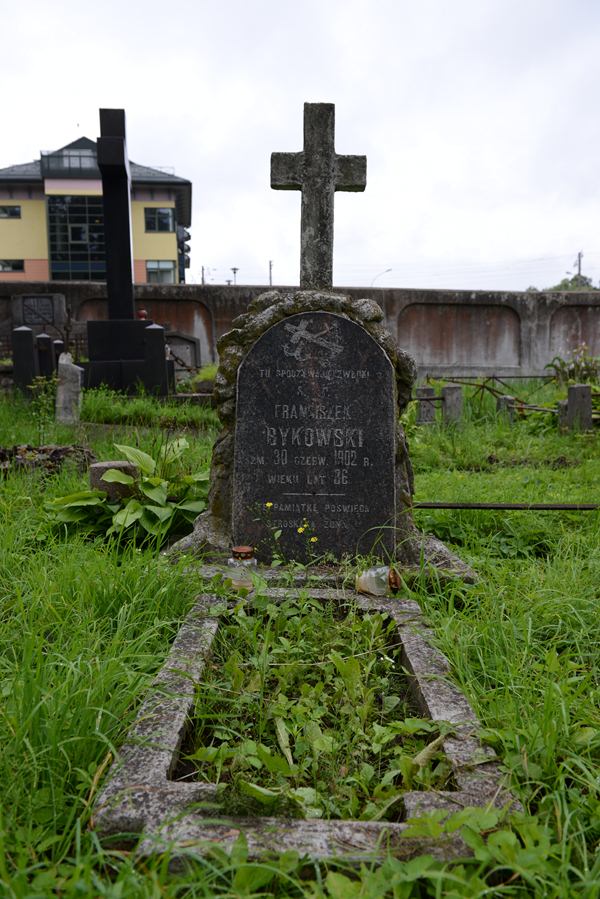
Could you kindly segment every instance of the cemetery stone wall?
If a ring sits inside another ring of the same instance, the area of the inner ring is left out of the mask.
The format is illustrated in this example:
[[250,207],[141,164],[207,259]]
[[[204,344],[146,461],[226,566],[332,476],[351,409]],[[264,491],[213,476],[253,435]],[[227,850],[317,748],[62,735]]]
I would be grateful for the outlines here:
[[[580,343],[586,343],[591,354],[600,355],[600,292],[567,293],[424,290],[393,288],[335,288],[333,293],[341,293],[355,299],[370,297],[383,308],[386,324],[401,347],[415,358],[420,376],[501,375],[535,376],[545,374],[544,366],[556,355],[567,357]],[[147,309],[149,319],[164,325],[166,330],[188,334],[200,340],[202,363],[218,360],[216,346],[219,338],[230,329],[235,317],[246,312],[251,302],[266,289],[260,286],[178,285],[135,285],[136,307]],[[84,334],[86,320],[107,318],[106,285],[87,282],[2,282],[0,286],[0,343],[9,341],[12,328],[19,325],[13,321],[13,299],[23,295],[64,296],[66,305],[71,308],[74,321],[73,335]]]

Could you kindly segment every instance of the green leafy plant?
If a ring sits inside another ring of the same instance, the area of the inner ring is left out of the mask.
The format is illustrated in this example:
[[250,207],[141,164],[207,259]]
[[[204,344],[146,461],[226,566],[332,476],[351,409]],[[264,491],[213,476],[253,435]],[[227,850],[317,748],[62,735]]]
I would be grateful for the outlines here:
[[31,399],[31,410],[32,416],[37,425],[38,433],[38,440],[40,445],[45,442],[50,423],[54,421],[55,411],[56,392],[58,381],[57,376],[47,377],[37,376],[33,381],[29,388]]
[[123,458],[137,466],[140,473],[138,478],[115,468],[106,471],[102,479],[106,484],[119,484],[126,488],[122,497],[111,500],[104,490],[83,490],[48,501],[45,505],[46,512],[57,521],[87,528],[94,532],[129,540],[153,540],[160,546],[168,536],[187,530],[198,514],[205,509],[208,478],[208,471],[190,474],[182,472],[181,459],[189,445],[186,439],[181,437],[166,442],[160,448],[155,458],[138,448],[120,444],[114,444]]
[[354,607],[326,606],[307,593],[303,600],[287,599],[276,606],[266,597],[254,596],[249,604],[239,603],[219,630],[207,681],[199,690],[196,723],[196,747],[188,757],[197,767],[199,777],[219,783],[221,804],[230,812],[257,812],[329,818],[395,819],[398,815],[404,789],[446,788],[451,768],[441,749],[448,729],[414,714],[407,700],[407,685],[396,650],[396,634],[393,622],[378,613],[360,615]]
[[600,376],[600,357],[596,357],[591,354],[586,344],[582,342],[573,351],[570,357],[563,358],[557,354],[544,368],[553,370],[556,381],[562,384],[573,382],[598,383]]

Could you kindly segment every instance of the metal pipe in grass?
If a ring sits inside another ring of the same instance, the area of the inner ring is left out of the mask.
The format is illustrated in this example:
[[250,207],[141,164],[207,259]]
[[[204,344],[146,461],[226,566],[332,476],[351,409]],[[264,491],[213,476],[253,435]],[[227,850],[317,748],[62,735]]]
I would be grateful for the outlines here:
[[471,510],[505,510],[528,511],[600,511],[600,503],[504,503],[500,502],[492,503],[441,502],[413,502],[412,509],[448,509]]

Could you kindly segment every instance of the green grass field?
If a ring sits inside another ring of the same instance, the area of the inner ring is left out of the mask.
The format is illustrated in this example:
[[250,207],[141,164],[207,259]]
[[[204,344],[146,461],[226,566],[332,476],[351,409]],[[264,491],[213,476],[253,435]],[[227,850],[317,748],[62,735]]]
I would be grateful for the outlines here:
[[[85,475],[67,466],[58,474],[7,471],[0,482],[0,897],[175,897],[192,896],[423,897],[482,896],[600,897],[600,634],[600,513],[417,511],[418,525],[444,539],[480,573],[477,585],[415,586],[411,596],[419,601],[442,649],[450,659],[455,680],[467,694],[505,768],[510,786],[526,810],[509,820],[464,813],[465,830],[476,856],[446,867],[428,857],[351,869],[341,864],[314,866],[290,854],[258,864],[248,863],[242,842],[229,857],[217,850],[179,875],[168,872],[168,856],[138,862],[130,851],[102,849],[89,825],[94,798],[111,759],[200,586],[197,577],[187,564],[167,562],[154,548],[125,547],[57,526],[45,515],[44,501],[85,487]],[[464,423],[450,429],[414,427],[414,409],[405,418],[417,483],[415,500],[600,502],[600,433],[560,435],[550,415],[532,416],[510,427],[494,417],[491,400],[469,402]],[[15,400],[0,400],[0,444],[51,442],[90,444],[99,459],[115,458],[113,440],[153,452],[186,418],[154,424],[148,412],[111,432],[86,424],[56,427],[45,411]],[[216,431],[214,417],[195,422],[187,464],[191,472],[207,465]],[[553,388],[525,385],[537,402],[551,401]]]

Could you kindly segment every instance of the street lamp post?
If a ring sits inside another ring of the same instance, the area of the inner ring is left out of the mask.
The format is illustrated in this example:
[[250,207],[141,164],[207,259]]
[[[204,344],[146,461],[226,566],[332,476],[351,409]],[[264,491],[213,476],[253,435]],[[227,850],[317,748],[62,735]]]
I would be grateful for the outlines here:
[[379,277],[392,271],[392,268],[388,268],[378,273],[372,280],[370,286],[372,287],[377,279]]

